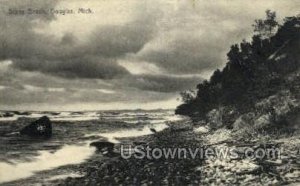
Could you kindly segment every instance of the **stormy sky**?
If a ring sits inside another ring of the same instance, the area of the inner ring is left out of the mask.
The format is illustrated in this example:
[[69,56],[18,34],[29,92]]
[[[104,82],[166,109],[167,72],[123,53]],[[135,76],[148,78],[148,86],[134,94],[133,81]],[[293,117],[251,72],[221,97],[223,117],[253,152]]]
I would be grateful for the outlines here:
[[[100,0],[81,1],[77,0],[60,1],[50,0],[1,0],[0,15],[0,109],[27,110],[70,110],[135,109],[175,108],[179,103],[178,99],[180,91],[193,88],[204,79],[208,78],[212,71],[218,68],[222,68],[226,62],[226,54],[231,45],[245,39],[249,39],[253,32],[252,25],[255,19],[264,17],[265,9],[277,10],[278,19],[299,14],[300,0],[287,0],[283,1],[273,0],[220,0],[216,1],[204,0]],[[75,14],[54,14],[47,12],[51,9],[58,10],[72,9]],[[47,14],[26,14],[28,8],[33,9],[46,10]],[[9,10],[25,10],[25,15],[14,15],[8,14]],[[78,8],[91,9],[91,14],[77,13]]]

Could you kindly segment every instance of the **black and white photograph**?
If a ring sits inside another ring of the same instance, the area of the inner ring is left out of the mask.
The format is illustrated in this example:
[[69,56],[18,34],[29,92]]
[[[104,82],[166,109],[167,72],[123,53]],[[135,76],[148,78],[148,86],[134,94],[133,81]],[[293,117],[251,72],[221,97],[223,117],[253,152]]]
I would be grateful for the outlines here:
[[295,186],[300,185],[300,0],[294,0],[10,0],[0,0],[0,186],[146,186],[225,185],[266,186],[280,185]]

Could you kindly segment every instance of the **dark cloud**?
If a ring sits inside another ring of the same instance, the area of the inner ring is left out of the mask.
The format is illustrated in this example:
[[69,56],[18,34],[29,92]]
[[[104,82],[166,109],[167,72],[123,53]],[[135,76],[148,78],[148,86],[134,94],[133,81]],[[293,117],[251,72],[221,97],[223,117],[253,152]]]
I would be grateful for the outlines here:
[[89,56],[82,56],[84,57],[72,58],[61,59],[47,60],[42,60],[38,58],[18,59],[14,59],[13,67],[23,70],[32,71],[38,71],[67,78],[89,78],[110,79],[120,77],[126,74],[128,74],[127,70],[120,66],[116,64],[115,60],[108,58],[103,58],[95,56],[87,57]]
[[179,74],[200,73],[206,70],[211,70],[222,65],[224,61],[223,60],[223,56],[219,54],[224,54],[224,47],[217,43],[213,43],[209,41],[197,40],[190,38],[186,39],[178,38],[176,40],[169,44],[168,48],[164,49],[152,49],[142,52],[137,58],[137,60],[146,61],[152,63],[154,63],[158,66],[163,68],[167,71],[171,73]]
[[255,19],[264,18],[266,9],[271,9],[277,11],[279,20],[283,18],[283,15],[294,15],[297,10],[296,5],[300,4],[294,0],[281,2],[272,0],[260,1],[240,1],[236,0],[230,1],[211,1],[199,0],[194,2],[194,6],[190,1],[183,1],[177,4],[178,6],[176,10],[172,11],[172,9],[159,20],[159,34],[155,39],[151,41],[136,55],[131,56],[136,62],[145,61],[150,63],[154,63],[158,66],[171,73],[181,74],[196,73],[201,73],[213,70],[217,68],[222,68],[227,61],[226,54],[230,48],[230,45],[238,43],[245,39],[249,39],[253,33],[252,25]]
[[120,26],[116,25],[100,27],[92,32],[88,42],[84,47],[86,52],[90,52],[99,55],[107,57],[119,57],[124,55],[128,53],[135,53],[141,50],[144,45],[151,39],[153,38],[155,30],[153,20],[150,20],[142,22],[138,20],[126,25]]
[[[232,44],[239,42],[245,38],[247,39],[252,33],[251,23],[254,19],[242,16],[239,17],[234,15],[234,12],[221,11],[221,7],[215,6],[210,6],[207,8],[199,6],[193,9],[191,6],[185,5],[173,14],[169,15],[165,19],[172,20],[169,22],[161,22],[160,35],[145,46],[137,55],[131,57],[137,61],[146,61],[150,63],[153,63],[171,73],[179,74],[200,73],[222,67],[226,62],[226,54]],[[223,12],[216,15],[216,10]],[[229,7],[222,7],[226,10]]]
[[[12,59],[13,63],[13,67],[23,70],[32,71],[38,71],[68,78],[91,78],[110,79],[120,77],[128,73],[126,69],[115,62],[117,58],[128,53],[137,53],[153,36],[156,29],[152,26],[155,22],[155,15],[151,18],[138,17],[125,25],[108,25],[96,28],[92,32],[83,42],[77,41],[81,38],[77,38],[71,33],[67,33],[59,40],[50,35],[42,34],[34,31],[35,25],[34,21],[39,22],[48,22],[56,18],[50,16],[44,19],[39,16],[18,16],[14,17],[10,16],[6,16],[6,23],[0,24],[2,28],[0,40],[0,60]],[[54,6],[55,2],[50,6],[48,2],[38,4],[31,6],[29,1],[22,4],[13,4],[14,7],[20,9],[24,7],[39,8],[47,7],[47,9]],[[8,4],[4,9],[8,9],[12,5]],[[5,15],[8,13],[2,11],[1,14]]]

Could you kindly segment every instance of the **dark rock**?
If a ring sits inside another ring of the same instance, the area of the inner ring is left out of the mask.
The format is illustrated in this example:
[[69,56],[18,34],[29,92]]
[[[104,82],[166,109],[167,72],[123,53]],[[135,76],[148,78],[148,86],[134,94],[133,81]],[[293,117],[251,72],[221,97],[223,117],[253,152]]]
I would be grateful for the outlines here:
[[85,113],[83,112],[72,112],[71,115],[83,115]]
[[14,115],[14,114],[9,112],[5,112],[3,115],[3,117],[13,117]]
[[89,145],[92,146],[96,147],[98,151],[101,151],[106,150],[110,153],[113,152],[114,147],[114,143],[109,142],[105,141],[96,141],[98,142],[93,142]]
[[32,114],[29,112],[23,111],[25,112],[17,111],[13,111],[14,114],[19,115],[26,115],[27,116]]
[[39,119],[35,121],[23,128],[20,132],[21,135],[27,135],[33,137],[46,137],[48,138],[52,136],[52,126],[51,122],[47,116],[44,116]]
[[60,115],[62,113],[58,112],[51,112],[51,115]]
[[158,132],[153,128],[150,128],[150,131],[154,133]]

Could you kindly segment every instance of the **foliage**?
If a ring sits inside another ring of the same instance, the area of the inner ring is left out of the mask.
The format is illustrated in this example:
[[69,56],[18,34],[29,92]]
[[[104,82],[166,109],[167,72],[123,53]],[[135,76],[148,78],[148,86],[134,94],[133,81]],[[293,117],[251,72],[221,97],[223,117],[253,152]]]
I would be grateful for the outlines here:
[[227,55],[228,61],[225,67],[221,70],[217,69],[208,81],[207,80],[197,85],[197,92],[195,97],[188,94],[183,94],[184,103],[176,108],[176,114],[186,115],[191,117],[204,119],[206,115],[210,110],[224,106],[236,107],[240,113],[247,113],[249,109],[254,108],[254,103],[275,93],[282,89],[292,89],[284,77],[290,73],[298,70],[300,62],[300,56],[299,52],[300,44],[300,17],[287,17],[282,25],[278,25],[276,18],[276,13],[269,10],[266,10],[266,20],[256,20],[254,27],[255,34],[253,35],[251,43],[244,40],[239,44],[232,45]]
[[276,14],[275,10],[273,13],[271,10],[266,10],[266,18],[265,20],[259,19],[255,20],[255,24],[253,25],[255,33],[256,32],[262,38],[269,38],[273,35],[276,29],[278,25],[279,26],[278,22],[276,20]]
[[191,102],[195,99],[196,95],[196,92],[192,90],[188,90],[180,92],[180,95],[183,102],[187,104]]

